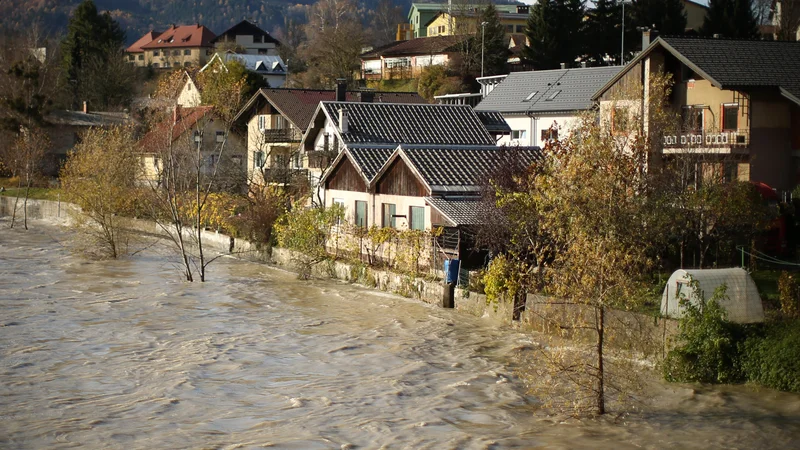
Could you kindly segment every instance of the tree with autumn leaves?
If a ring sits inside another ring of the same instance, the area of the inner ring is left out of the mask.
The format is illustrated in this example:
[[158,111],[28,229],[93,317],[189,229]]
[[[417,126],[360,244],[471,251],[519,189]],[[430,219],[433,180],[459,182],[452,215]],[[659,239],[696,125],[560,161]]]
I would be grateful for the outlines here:
[[[739,234],[751,240],[769,219],[763,204],[750,184],[709,177],[691,186],[682,182],[696,155],[685,155],[686,164],[659,160],[660,132],[675,124],[679,117],[667,106],[671,84],[668,76],[652,75],[647,109],[649,131],[643,134],[641,112],[631,111],[628,128],[611,130],[609,124],[592,113],[582,116],[569,136],[550,143],[534,165],[493,180],[488,195],[489,235],[504,236],[504,243],[495,246],[496,257],[490,262],[483,280],[489,301],[514,301],[528,293],[546,294],[534,300],[534,313],[541,312],[550,329],[560,332],[543,349],[531,373],[548,381],[540,394],[547,404],[574,414],[607,412],[609,398],[628,397],[638,383],[627,363],[633,357],[622,348],[609,358],[608,340],[632,333],[629,326],[615,319],[615,311],[637,309],[647,300],[651,272],[684,233],[705,232],[699,251],[708,251],[710,242]],[[567,349],[556,341],[568,337],[578,339]],[[552,310],[573,311],[565,314],[546,314]],[[705,221],[693,220],[700,211]]]

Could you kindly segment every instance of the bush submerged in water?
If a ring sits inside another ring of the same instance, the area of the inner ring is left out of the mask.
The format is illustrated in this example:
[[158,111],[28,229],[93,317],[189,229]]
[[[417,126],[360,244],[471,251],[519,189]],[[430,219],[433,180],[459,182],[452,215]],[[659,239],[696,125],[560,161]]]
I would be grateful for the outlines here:
[[668,353],[662,365],[663,374],[666,381],[679,382],[730,383],[749,381],[768,387],[785,391],[800,392],[800,320],[789,320],[782,323],[743,325],[727,321],[726,312],[719,302],[725,295],[726,287],[723,285],[715,291],[714,296],[703,304],[695,305],[684,299],[680,300],[685,312],[679,323],[678,345]]
[[746,342],[743,360],[743,368],[748,380],[768,387],[785,391],[800,392],[800,321],[796,320],[769,326],[763,336],[752,335]]
[[678,345],[669,351],[662,365],[663,375],[667,381],[683,382],[729,383],[743,381],[744,375],[741,369],[741,347],[744,340],[744,327],[726,320],[726,312],[717,301],[725,297],[726,287],[723,285],[715,291],[714,296],[702,305],[694,305],[686,299],[679,300],[685,312],[679,323]]

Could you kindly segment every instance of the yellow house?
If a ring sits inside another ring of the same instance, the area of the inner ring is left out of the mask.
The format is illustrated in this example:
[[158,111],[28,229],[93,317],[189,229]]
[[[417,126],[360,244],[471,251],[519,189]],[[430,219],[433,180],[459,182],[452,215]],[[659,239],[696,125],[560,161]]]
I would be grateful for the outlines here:
[[[427,36],[443,36],[473,34],[477,32],[480,25],[478,24],[482,10],[475,8],[470,10],[459,11],[453,10],[449,13],[444,11],[437,14],[425,25],[427,29]],[[519,34],[524,33],[527,25],[528,13],[527,6],[522,12],[511,13],[503,12],[498,12],[499,21],[505,28],[507,34]]]
[[[136,59],[132,62],[138,66],[149,66],[155,68],[164,68],[198,66],[204,65],[210,58],[213,53],[211,50],[213,46],[211,41],[217,36],[207,28],[199,24],[183,26],[173,26],[157,36],[148,43],[140,44],[141,40],[148,40],[149,34],[140,39],[133,47],[128,49],[129,59],[132,54]],[[130,51],[137,50],[136,54]]]

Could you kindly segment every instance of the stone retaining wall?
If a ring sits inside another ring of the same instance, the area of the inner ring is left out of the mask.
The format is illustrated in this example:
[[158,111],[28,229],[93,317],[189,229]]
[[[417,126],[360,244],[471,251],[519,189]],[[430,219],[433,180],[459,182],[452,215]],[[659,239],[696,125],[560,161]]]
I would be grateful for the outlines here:
[[[483,318],[499,325],[504,325],[551,334],[566,335],[572,338],[595,340],[592,330],[566,331],[555,324],[572,323],[579,320],[589,321],[593,318],[594,310],[582,305],[555,304],[546,297],[531,294],[527,296],[525,308],[517,321],[513,320],[513,306],[511,301],[503,299],[488,304],[486,296],[456,288],[455,297],[455,310]],[[441,281],[374,269],[362,264],[339,261],[324,261],[313,266],[311,274],[316,277],[337,279],[361,284],[370,287],[439,305],[442,301],[445,287]],[[607,313],[608,340],[611,345],[630,348],[645,354],[659,354],[664,351],[666,341],[677,332],[677,320],[661,319],[638,313],[614,310]],[[271,254],[252,243],[216,232],[207,230],[202,233],[205,249],[256,262],[273,263],[293,270],[297,269],[298,253],[282,248],[271,248]],[[78,210],[75,206],[67,203],[41,200],[28,200],[28,219],[40,220],[67,226],[71,221],[70,214]],[[152,221],[132,219],[129,225],[135,230],[151,234],[166,236],[165,231]],[[15,198],[0,195],[0,216],[10,216]],[[17,213],[21,221],[21,201]]]

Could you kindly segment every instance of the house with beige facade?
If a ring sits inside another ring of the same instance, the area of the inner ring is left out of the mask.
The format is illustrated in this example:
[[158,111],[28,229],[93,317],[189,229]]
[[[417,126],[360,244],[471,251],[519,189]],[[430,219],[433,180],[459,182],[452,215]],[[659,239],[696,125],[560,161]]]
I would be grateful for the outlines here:
[[197,24],[181,26],[171,26],[165,31],[159,34],[147,43],[139,44],[141,42],[149,39],[153,31],[144,36],[128,49],[128,55],[135,55],[135,65],[140,66],[147,66],[159,69],[163,68],[186,67],[192,66],[201,67],[208,61],[213,53],[212,48],[212,41],[216,36],[213,32],[204,26]]
[[246,162],[245,149],[242,139],[217,116],[212,106],[184,107],[176,106],[169,117],[154,126],[138,143],[143,167],[142,183],[158,185],[163,182],[169,171],[164,164],[169,154],[177,164],[185,163],[190,172],[196,170],[197,164],[196,158],[199,152],[200,174],[204,176],[215,176],[217,189],[235,191],[240,191],[245,183],[245,166]]
[[125,50],[127,62],[138,67],[148,67],[151,65],[151,61],[145,58],[146,54],[142,46],[151,43],[154,39],[162,33],[160,32],[151,30],[141,37]]
[[[659,37],[594,94],[593,99],[599,102],[601,119],[611,127],[635,127],[649,134],[646,109],[653,74],[669,74],[673,83],[668,107],[680,115],[680,122],[663,131],[656,138],[651,157],[657,160],[703,156],[703,164],[697,168],[699,177],[711,170],[730,179],[763,183],[782,191],[792,190],[800,181],[800,64],[800,42],[788,42],[736,40],[689,37]],[[630,123],[630,117],[642,117],[641,123]]]
[[306,177],[309,171],[320,173],[322,161],[318,158],[309,158],[300,151],[300,143],[321,101],[333,101],[338,99],[350,103],[425,103],[424,99],[416,93],[363,91],[346,91],[344,83],[335,90],[287,89],[266,88],[260,90],[250,98],[234,119],[237,126],[246,130],[248,180],[252,183],[286,183],[293,176],[301,175]]

